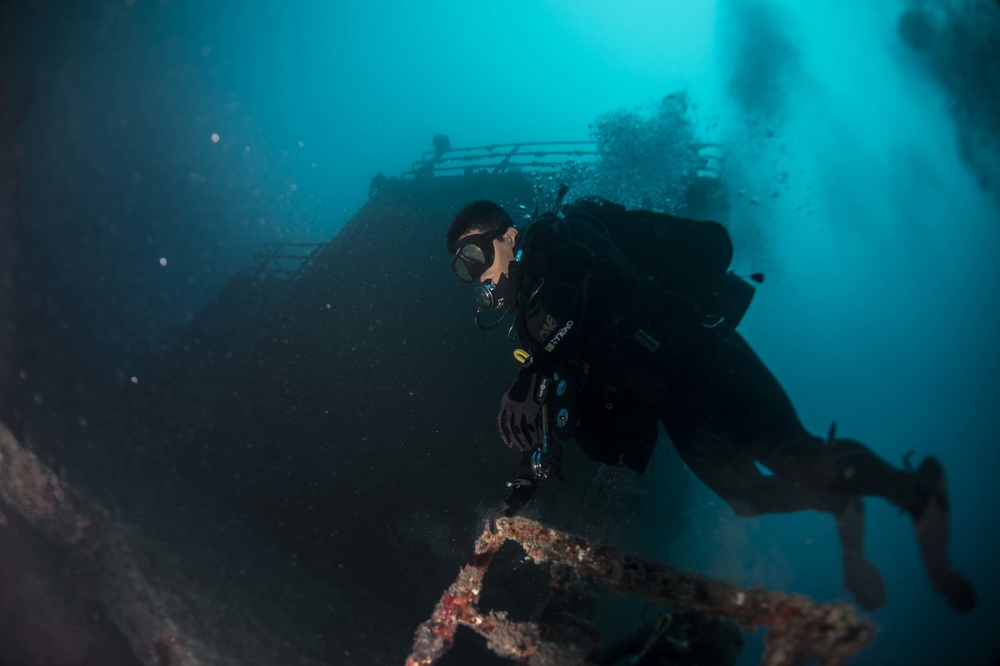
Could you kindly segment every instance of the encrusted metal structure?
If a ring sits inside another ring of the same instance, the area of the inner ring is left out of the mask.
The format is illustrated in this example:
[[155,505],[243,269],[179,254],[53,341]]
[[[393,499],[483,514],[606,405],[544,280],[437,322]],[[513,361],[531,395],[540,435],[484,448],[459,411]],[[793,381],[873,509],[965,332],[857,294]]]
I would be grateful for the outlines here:
[[283,663],[332,663],[321,659],[299,634],[271,625],[267,611],[252,608],[232,597],[233,588],[224,589],[221,572],[211,572],[215,582],[193,577],[188,553],[171,550],[86,497],[20,443],[13,434],[0,423],[0,644],[4,664],[78,664],[85,666],[259,666]]
[[763,666],[795,666],[812,662],[827,666],[846,665],[856,653],[869,645],[875,637],[875,625],[858,616],[851,605],[819,603],[803,595],[746,588],[603,547],[528,519],[517,517],[498,520],[496,535],[485,529],[477,540],[473,555],[453,583],[442,595],[430,618],[417,628],[412,651],[406,662],[406,666],[427,666],[436,662],[452,645],[457,627],[462,624],[486,639],[488,647],[496,653],[534,666],[588,664],[583,648],[543,640],[540,627],[530,622],[513,622],[502,612],[480,613],[477,605],[485,574],[499,548],[508,539],[518,542],[535,564],[549,563],[622,593],[644,594],[651,600],[679,611],[698,610],[712,617],[734,619],[746,634],[767,627]]
[[[145,664],[165,664],[193,666],[204,663],[184,641],[183,634],[164,607],[161,592],[146,578],[120,526],[106,511],[86,500],[34,455],[23,447],[4,426],[0,423],[0,508],[14,511],[60,551],[67,553],[91,582],[88,587],[99,601],[99,605],[121,631],[138,661]],[[0,529],[7,529],[9,519],[0,510]]]

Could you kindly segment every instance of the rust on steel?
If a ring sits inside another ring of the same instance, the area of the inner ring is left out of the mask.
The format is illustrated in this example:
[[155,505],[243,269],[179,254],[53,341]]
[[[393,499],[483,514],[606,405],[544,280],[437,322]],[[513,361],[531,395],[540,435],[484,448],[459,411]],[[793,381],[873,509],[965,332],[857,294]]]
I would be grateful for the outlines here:
[[511,622],[503,612],[480,613],[477,606],[485,574],[501,545],[508,539],[518,542],[536,564],[548,563],[570,569],[581,578],[587,578],[622,594],[641,594],[678,612],[697,610],[715,618],[734,620],[746,634],[766,628],[765,651],[761,663],[765,666],[793,666],[814,662],[824,666],[842,666],[874,640],[876,628],[869,620],[859,617],[853,606],[843,603],[819,603],[807,596],[757,588],[747,588],[590,543],[583,539],[525,518],[500,518],[496,535],[486,528],[476,541],[473,554],[452,584],[444,591],[430,618],[416,629],[412,653],[406,659],[406,666],[427,666],[436,662],[452,645],[457,627],[462,624],[486,639],[487,645],[496,654],[536,666],[587,664],[584,648],[575,645],[561,645],[543,640],[541,629],[532,622]]

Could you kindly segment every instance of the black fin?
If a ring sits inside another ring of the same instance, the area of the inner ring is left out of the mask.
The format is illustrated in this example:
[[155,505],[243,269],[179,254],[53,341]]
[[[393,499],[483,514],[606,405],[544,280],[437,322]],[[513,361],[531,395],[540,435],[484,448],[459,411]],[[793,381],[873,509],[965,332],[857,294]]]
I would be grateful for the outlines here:
[[917,492],[924,495],[924,501],[914,518],[922,558],[927,572],[937,592],[943,595],[954,610],[961,613],[967,612],[977,605],[977,596],[974,588],[967,578],[952,568],[947,554],[950,526],[949,506],[943,468],[938,460],[927,457],[916,471],[917,479]]
[[849,497],[844,508],[836,517],[838,535],[840,539],[842,551],[842,563],[845,589],[852,594],[859,606],[866,611],[872,611],[882,607],[886,600],[886,588],[884,580],[877,566],[864,556],[864,542],[865,521],[863,501],[861,497]]

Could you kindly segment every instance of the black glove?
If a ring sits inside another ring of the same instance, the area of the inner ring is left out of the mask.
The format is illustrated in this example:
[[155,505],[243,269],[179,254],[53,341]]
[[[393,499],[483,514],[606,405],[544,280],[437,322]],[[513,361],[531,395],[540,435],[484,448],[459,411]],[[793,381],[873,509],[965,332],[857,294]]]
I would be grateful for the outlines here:
[[500,517],[513,517],[531,500],[536,486],[535,480],[520,476],[508,485],[513,488],[503,503],[487,511],[486,517],[491,533],[497,533],[496,522]]
[[502,399],[497,424],[501,437],[507,445],[523,451],[531,451],[541,443],[541,408],[547,398],[552,381],[550,377],[532,371],[528,368],[521,368],[517,378]]

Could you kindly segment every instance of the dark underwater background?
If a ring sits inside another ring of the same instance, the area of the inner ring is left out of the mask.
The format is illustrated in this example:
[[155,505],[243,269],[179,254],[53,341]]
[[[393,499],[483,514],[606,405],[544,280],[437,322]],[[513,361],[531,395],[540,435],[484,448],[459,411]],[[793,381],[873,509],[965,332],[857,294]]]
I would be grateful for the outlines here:
[[[572,196],[596,192],[627,204],[695,214],[700,208],[676,186],[705,165],[718,185],[699,210],[727,224],[736,244],[735,269],[767,274],[740,329],[787,389],[808,429],[860,439],[893,463],[935,455],[944,462],[952,494],[952,561],[977,585],[979,606],[961,617],[934,593],[923,571],[910,520],[882,500],[868,499],[868,552],[886,576],[889,603],[871,616],[881,631],[856,664],[995,664],[1000,657],[1000,443],[1000,3],[984,0],[637,0],[625,3],[509,0],[500,2],[86,0],[4,1],[0,15],[0,422],[62,478],[123,523],[173,599],[172,616],[224,663],[403,663],[414,631],[470,552],[484,511],[501,499],[517,459],[494,433],[496,404],[515,371],[503,333],[475,330],[471,296],[449,275],[443,235],[451,216],[467,200],[494,195],[511,211],[550,201],[560,175],[514,174],[507,181],[464,175],[398,180],[443,132],[455,148],[540,141],[595,141],[604,162],[573,182]],[[836,530],[830,516],[810,513],[741,519],[689,474],[664,438],[646,478],[610,476],[569,451],[567,488],[544,487],[528,515],[612,539],[621,547],[728,580],[843,601]],[[116,628],[86,629],[71,581],[25,588],[6,575],[0,585],[0,665],[64,663],[175,663],[114,647]],[[287,288],[230,281],[270,242],[331,243],[309,282]],[[16,512],[0,500],[0,551],[8,572],[32,565],[47,547],[15,536]],[[614,521],[617,510],[633,517],[613,529],[578,523],[580,512]],[[589,479],[621,493],[613,503],[588,496]],[[639,603],[608,622],[621,628],[639,622]],[[761,638],[750,636],[741,663],[758,663]],[[229,634],[259,638],[252,647],[218,638]]]

